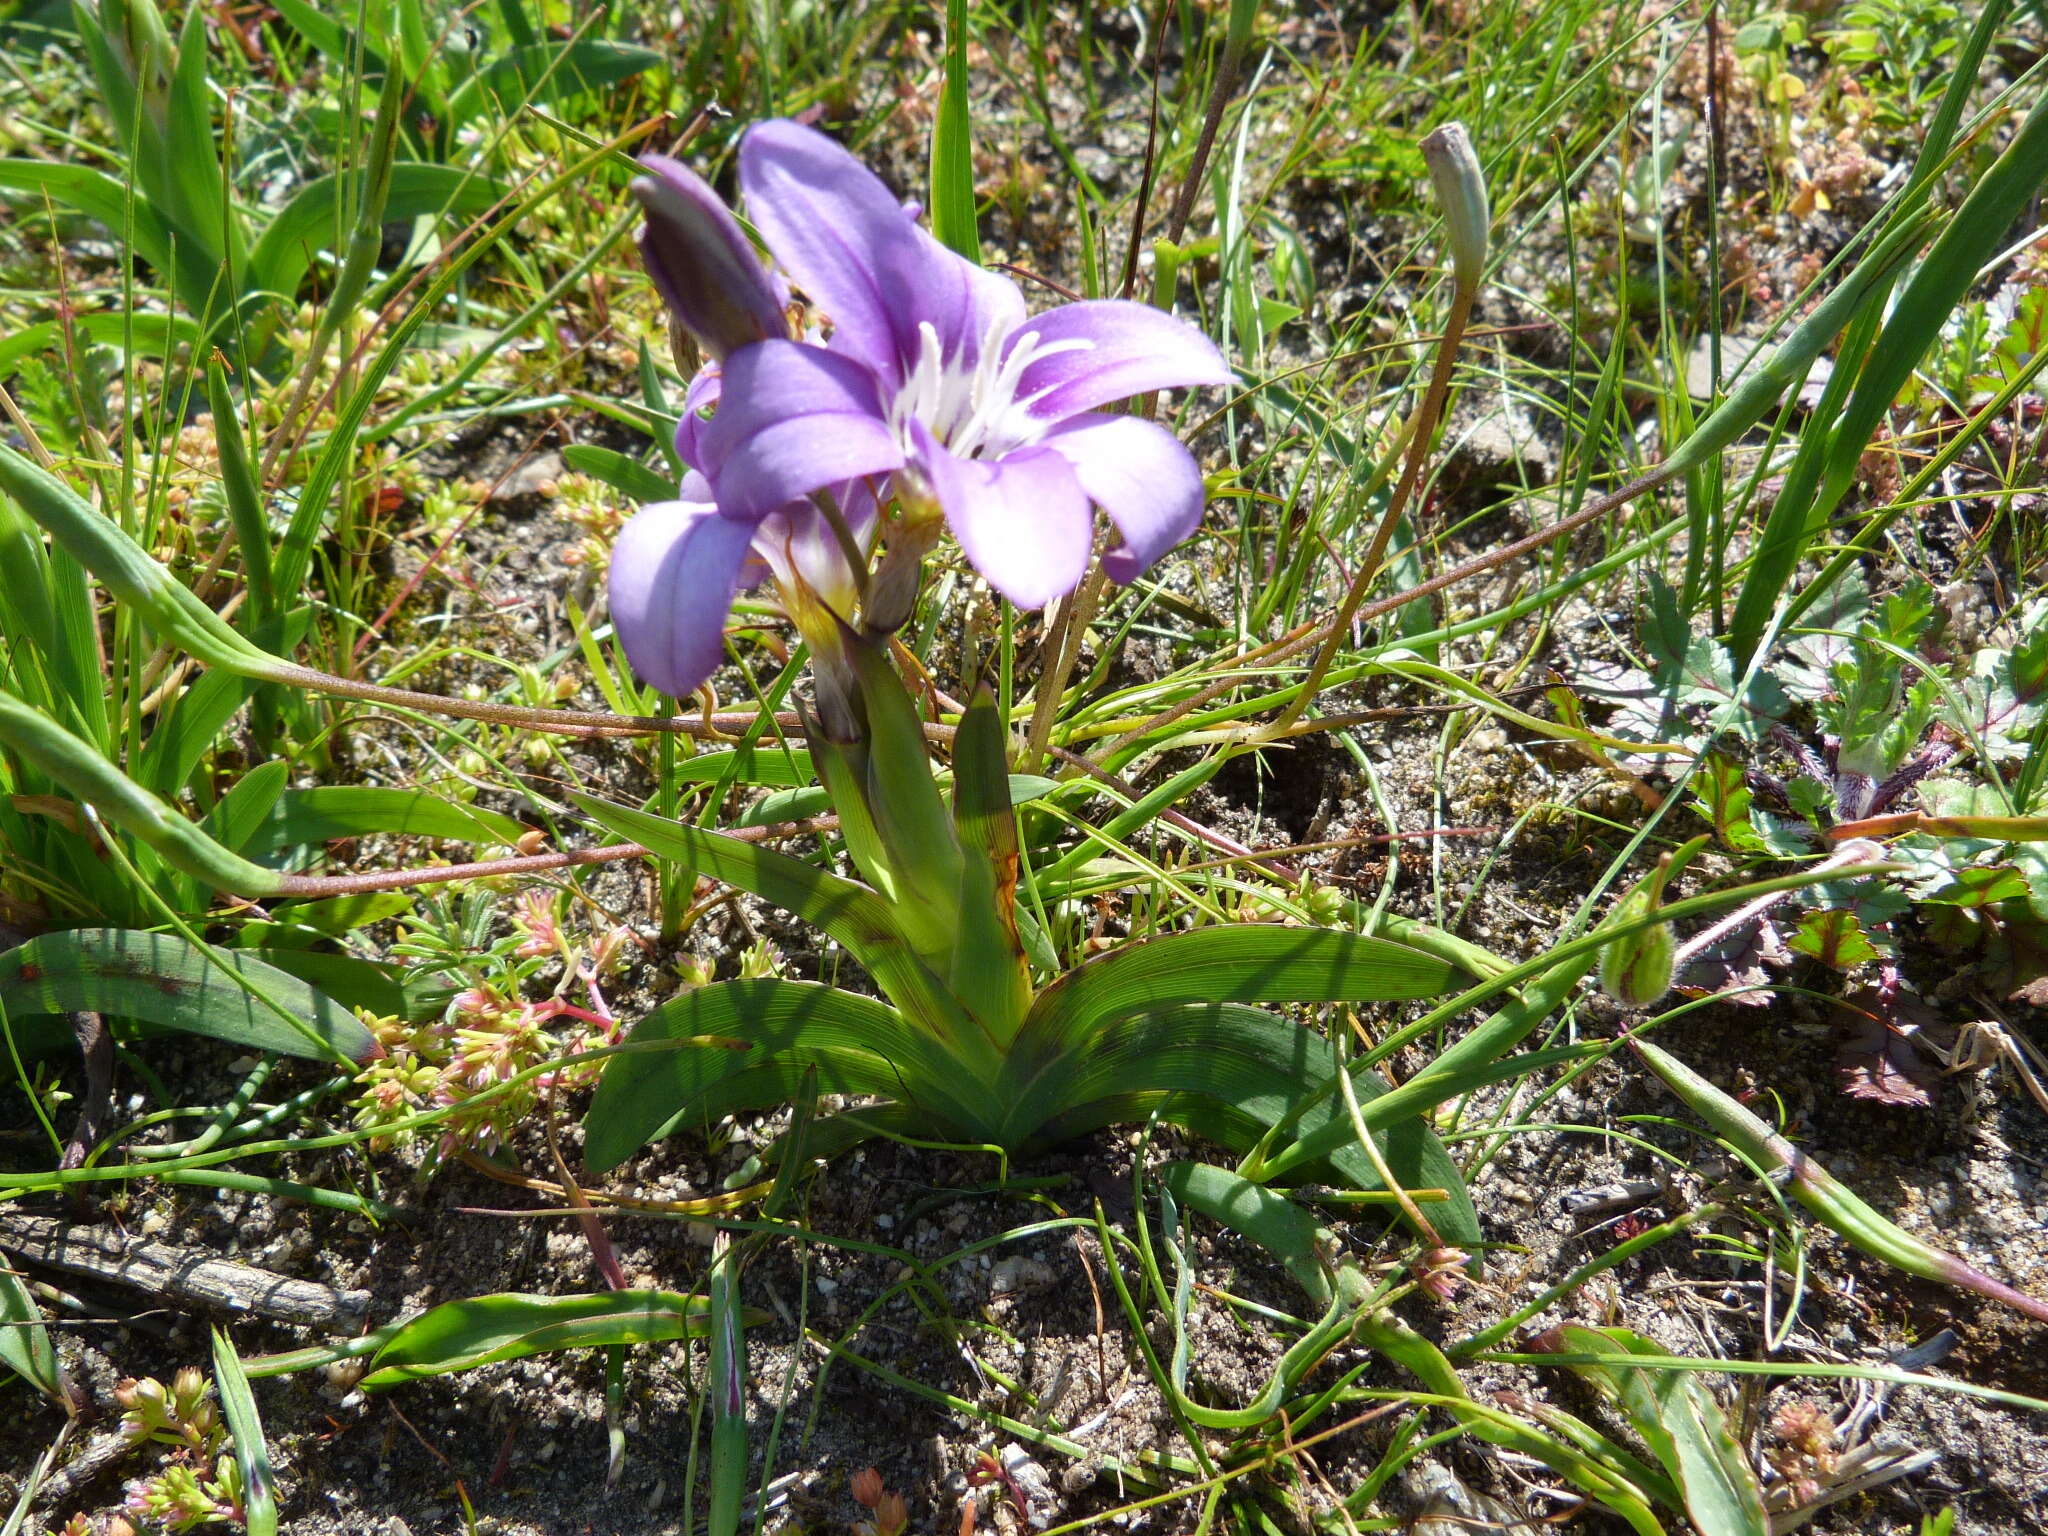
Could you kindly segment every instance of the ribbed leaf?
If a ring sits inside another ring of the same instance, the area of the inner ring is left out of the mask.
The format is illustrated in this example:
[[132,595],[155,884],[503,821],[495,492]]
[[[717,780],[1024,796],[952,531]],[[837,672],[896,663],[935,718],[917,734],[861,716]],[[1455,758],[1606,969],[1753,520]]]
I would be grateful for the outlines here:
[[271,759],[252,768],[231,784],[202,822],[203,830],[230,850],[242,851],[266,822],[284,789],[290,773],[290,766],[281,759]]
[[204,297],[207,289],[199,285],[212,274],[196,252],[173,240],[170,229],[139,194],[131,204],[128,189],[109,175],[88,167],[74,164],[0,159],[0,190],[17,190],[42,195],[99,223],[118,241],[126,233],[136,253],[167,279],[176,278],[181,289]]
[[23,1279],[0,1259],[0,1365],[6,1365],[54,1402],[65,1404],[64,1374],[42,1314]]
[[[114,310],[75,314],[66,321],[45,321],[16,329],[0,339],[0,376],[12,375],[21,359],[46,352],[68,352],[73,337],[92,345],[129,349],[134,356],[168,357],[180,347],[196,343],[200,334],[197,324],[187,316],[149,310]],[[0,162],[1,175],[7,162]]]
[[[1434,1107],[1500,1078],[1500,1058],[1565,1005],[1598,956],[1589,952],[1553,968],[1529,984],[1522,996],[1515,998],[1457,1040],[1425,1068],[1394,1089],[1375,1092],[1369,1105],[1361,1102],[1362,1117],[1369,1128],[1382,1129],[1408,1117],[1423,1115]],[[1327,1109],[1319,1116],[1305,1116],[1289,1142],[1259,1166],[1257,1177],[1275,1179],[1299,1166],[1326,1158],[1333,1150],[1356,1139],[1347,1114],[1339,1115]],[[1356,1081],[1379,1083],[1375,1073],[1354,1071]],[[1532,1060],[1510,1071],[1538,1069]]]
[[[128,930],[89,929],[45,934],[0,955],[0,1000],[10,1020],[87,1009],[214,1038],[250,1049],[320,1059],[365,1060],[376,1046],[373,1038],[348,1010],[304,982],[248,954],[231,950],[201,951],[181,937]],[[259,988],[286,1016],[254,994]]]
[[1333,1294],[1328,1264],[1323,1259],[1324,1230],[1307,1211],[1276,1192],[1246,1180],[1230,1170],[1202,1163],[1170,1162],[1160,1170],[1159,1181],[1176,1200],[1252,1240],[1277,1258],[1317,1306],[1328,1306]]
[[513,846],[527,830],[523,824],[499,813],[453,801],[428,790],[370,786],[321,786],[283,792],[248,837],[245,848],[253,857],[300,845],[318,845],[330,840],[381,833],[492,845]]
[[63,550],[47,548],[38,528],[8,499],[0,496],[0,632],[9,644],[8,683],[33,705],[76,727],[90,741],[104,743],[108,737],[104,678],[101,672],[95,606],[82,570]]
[[605,40],[585,39],[564,43],[541,43],[514,49],[450,92],[445,113],[451,125],[462,126],[495,104],[505,110],[526,102],[545,103],[623,81],[660,63],[662,55],[650,49]]
[[1397,942],[1334,930],[1244,924],[1209,928],[1134,942],[1074,970],[1040,994],[1019,1040],[1053,1055],[1074,1049],[1111,1023],[1134,1014],[1185,1003],[1226,1002],[1251,1003],[1362,1001],[1427,998],[1447,990],[1458,977],[1457,969],[1444,960]]
[[[1087,1050],[1059,1059],[1025,1081],[1022,1071],[997,1091],[1008,1116],[1003,1140],[1043,1145],[1133,1116],[1138,1096],[1164,1095],[1161,1114],[1242,1153],[1267,1129],[1296,1116],[1312,1128],[1341,1124],[1343,1135],[1331,1135],[1318,1163],[1352,1188],[1384,1188],[1373,1162],[1361,1149],[1333,1083],[1330,1047],[1312,1032],[1258,1009],[1230,1004],[1176,1006],[1110,1026]],[[1429,1218],[1446,1241],[1464,1246],[1480,1241],[1477,1217],[1456,1164],[1424,1123],[1413,1116],[1372,1132],[1391,1173],[1407,1188],[1445,1188],[1450,1199],[1430,1207]],[[1376,1074],[1357,1073],[1353,1083],[1362,1108],[1389,1090]],[[1229,1112],[1221,1122],[1205,1110],[1183,1114],[1182,1097],[1209,1101]]]
[[208,397],[218,451],[221,484],[234,528],[249,595],[249,610],[243,628],[261,627],[274,608],[270,539],[259,475],[251,460],[241,418],[225,372],[216,359],[209,359],[206,370]]
[[244,1526],[247,1536],[276,1536],[278,1525],[275,1479],[269,1459],[261,1420],[252,1389],[240,1359],[226,1334],[217,1327],[211,1329],[212,1359],[222,1415],[233,1438],[233,1451],[244,1485]]
[[615,450],[591,444],[572,444],[562,450],[563,461],[570,470],[599,480],[633,501],[645,503],[673,500],[677,494],[677,484],[639,461]]
[[[959,1068],[895,1010],[873,999],[812,983],[766,979],[730,981],[685,992],[646,1015],[632,1030],[628,1043],[644,1048],[701,1038],[745,1041],[746,1051],[713,1045],[635,1050],[609,1059],[585,1122],[587,1165],[605,1172],[691,1114],[710,1116],[771,1101],[767,1095],[785,1092],[806,1064],[820,1065],[820,1089],[831,1092],[872,1092],[913,1099],[940,1114],[954,1107]],[[849,1060],[846,1053],[860,1053],[867,1061]],[[771,1073],[738,1081],[744,1073]]]
[[1703,1536],[1767,1536],[1772,1528],[1757,1479],[1708,1384],[1697,1374],[1629,1364],[1632,1356],[1663,1357],[1664,1350],[1646,1337],[1621,1328],[1604,1329],[1565,1324],[1553,1336],[1562,1352],[1603,1357],[1598,1364],[1572,1363],[1569,1368],[1622,1408],[1659,1462],[1673,1475],[1682,1493],[1686,1512]]
[[700,783],[727,779],[731,784],[768,788],[793,788],[814,785],[817,775],[810,752],[777,744],[743,744],[729,751],[703,752],[677,765],[674,776],[681,783]]
[[895,1006],[955,1055],[971,1077],[991,1082],[999,1065],[995,1045],[980,1024],[966,1013],[914,951],[889,904],[869,888],[768,849],[642,811],[572,793],[568,798],[608,830],[642,843],[659,856],[678,860],[716,879],[752,893],[819,927],[853,954]]
[[780,853],[689,824],[580,794],[571,794],[572,802],[606,830],[645,845],[657,855],[686,863],[820,927],[873,970],[870,955],[879,960],[891,947],[900,948],[903,942],[886,904],[869,888]]
[[1013,1040],[1032,1002],[1030,979],[1018,934],[1016,907],[1019,853],[1005,749],[1005,728],[992,695],[986,688],[978,690],[962,719],[954,744],[953,821],[962,857],[958,903],[958,933],[948,982],[1001,1041]]
[[[1967,291],[2048,175],[2048,99],[2037,100],[2006,146],[1951,218],[1904,286],[1862,364],[1844,405],[1835,389],[1794,460],[1764,528],[1730,620],[1730,646],[1737,669],[1747,666],[1807,547],[1853,483],[1873,433]],[[1957,76],[1953,83],[1959,91],[1970,77]]]
[[[348,234],[337,226],[343,189],[355,173],[331,173],[305,184],[267,226],[251,254],[248,281],[250,287],[288,299],[295,298],[316,253],[338,252],[347,244]],[[383,214],[384,223],[443,214],[458,219],[474,218],[497,202],[504,189],[490,178],[452,166],[407,161],[394,164]]]
[[[914,911],[921,942],[934,947],[927,963],[951,954],[958,932],[962,856],[948,809],[937,787],[917,707],[879,645],[848,636],[846,648],[858,676],[866,729],[860,799],[873,817],[899,910],[907,921]],[[835,788],[834,803],[844,819],[849,813],[848,797]]]
[[446,1303],[431,1309],[400,1329],[372,1358],[372,1370],[360,1383],[367,1390],[382,1390],[411,1380],[564,1349],[670,1341],[705,1336],[709,1313],[705,1298],[664,1291],[632,1290],[561,1296],[503,1293]]
[[932,232],[945,245],[978,265],[981,259],[976,218],[968,89],[966,0],[946,0],[944,76],[933,130],[930,166]]

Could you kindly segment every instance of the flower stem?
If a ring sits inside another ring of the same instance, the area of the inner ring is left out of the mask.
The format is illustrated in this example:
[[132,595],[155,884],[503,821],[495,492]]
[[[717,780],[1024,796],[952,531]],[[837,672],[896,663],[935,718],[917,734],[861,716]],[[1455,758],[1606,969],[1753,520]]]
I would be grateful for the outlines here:
[[1326,640],[1300,689],[1271,729],[1273,734],[1285,734],[1317,694],[1335,659],[1372,583],[1376,579],[1394,531],[1415,488],[1447,396],[1457,350],[1467,326],[1477,294],[1476,285],[1459,284],[1454,296],[1452,309],[1439,345],[1429,384],[1409,429],[1407,450],[1403,468],[1369,546],[1329,627]]
[[1659,1078],[1719,1135],[1768,1174],[1783,1177],[1786,1189],[1822,1222],[1855,1247],[1906,1272],[1983,1295],[2037,1320],[2048,1321],[2048,1304],[1984,1274],[1953,1255],[1908,1234],[1864,1202],[1745,1107],[1665,1051],[1646,1040],[1631,1035],[1628,1044]]

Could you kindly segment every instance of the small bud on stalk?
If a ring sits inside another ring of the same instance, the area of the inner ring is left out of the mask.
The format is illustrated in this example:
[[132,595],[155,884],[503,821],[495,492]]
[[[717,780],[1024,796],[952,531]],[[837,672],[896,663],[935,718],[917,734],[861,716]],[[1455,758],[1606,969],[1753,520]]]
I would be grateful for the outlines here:
[[[1602,991],[1625,1008],[1636,1009],[1649,1008],[1669,990],[1675,963],[1676,945],[1669,923],[1662,923],[1614,941],[1602,951],[1599,974]],[[1655,913],[1661,905],[1664,887],[1672,872],[1672,860],[1668,854],[1650,875],[1620,901],[1612,919],[1618,924],[1631,922]]]
[[1420,142],[1438,200],[1444,209],[1447,242],[1453,256],[1454,280],[1460,293],[1471,294],[1478,290],[1488,248],[1490,209],[1485,177],[1468,132],[1460,122],[1449,122],[1434,130]]

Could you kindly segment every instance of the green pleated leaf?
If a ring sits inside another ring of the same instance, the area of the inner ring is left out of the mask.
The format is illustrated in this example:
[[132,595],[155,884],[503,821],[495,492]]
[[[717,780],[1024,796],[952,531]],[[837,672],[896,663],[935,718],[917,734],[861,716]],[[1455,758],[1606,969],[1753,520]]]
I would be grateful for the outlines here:
[[318,1059],[365,1060],[375,1048],[374,1039],[347,1009],[310,985],[249,954],[232,950],[204,952],[180,937],[129,930],[89,929],[44,934],[0,955],[0,1001],[12,1025],[35,1015],[56,1015],[82,1009],[143,1021],[257,1050]]
[[994,1044],[913,951],[895,911],[872,889],[774,851],[686,823],[578,794],[567,797],[608,831],[643,844],[659,857],[671,859],[759,897],[815,925],[848,950],[861,963],[890,1001],[960,1058],[974,1076],[993,1081],[997,1065]]
[[222,795],[202,822],[203,830],[222,845],[237,852],[242,851],[265,823],[286,786],[291,768],[283,759],[272,759],[258,765],[239,777]]
[[45,193],[54,204],[69,208],[103,225],[116,241],[127,235],[135,252],[165,277],[179,276],[179,286],[203,299],[211,272],[195,252],[174,241],[170,228],[140,194],[132,198],[122,183],[100,171],[76,164],[8,159],[0,161],[0,190],[33,193],[38,202]]
[[1768,1536],[1771,1526],[1757,1478],[1706,1381],[1696,1373],[1631,1364],[1631,1356],[1663,1357],[1664,1349],[1647,1338],[1622,1328],[1596,1328],[1565,1324],[1544,1339],[1568,1355],[1601,1357],[1594,1363],[1573,1362],[1567,1367],[1622,1409],[1653,1454],[1678,1483],[1687,1514],[1703,1536]]
[[[952,1104],[957,1068],[895,1010],[878,1001],[814,983],[763,979],[731,981],[691,990],[661,1005],[635,1025],[627,1041],[638,1049],[609,1058],[585,1122],[585,1162],[594,1172],[606,1172],[692,1114],[710,1116],[776,1100],[809,1063],[819,1065],[821,1091],[879,1093],[924,1101],[930,1108]],[[741,1041],[746,1049],[681,1043],[693,1040]]]
[[446,111],[450,124],[465,124],[495,103],[506,109],[523,102],[546,103],[621,82],[661,63],[663,55],[651,49],[598,39],[585,39],[564,43],[540,43],[513,49],[449,93]]
[[[1541,1069],[1533,1058],[1502,1062],[1501,1058],[1565,1005],[1598,955],[1590,951],[1549,970],[1527,985],[1526,991],[1467,1032],[1426,1067],[1395,1088],[1387,1091],[1371,1071],[1354,1070],[1354,1080],[1375,1085],[1370,1104],[1361,1102],[1362,1117],[1369,1128],[1381,1130],[1507,1076]],[[1304,1164],[1316,1162],[1356,1139],[1347,1115],[1326,1108],[1321,1114],[1304,1116],[1287,1144],[1272,1152],[1256,1172],[1261,1179],[1277,1178]]]
[[1031,984],[1016,920],[1019,849],[1005,749],[1006,730],[991,692],[978,689],[961,722],[955,741],[951,815],[962,858],[958,892],[958,929],[948,982],[1002,1042],[1014,1039],[1032,1003]]
[[[66,354],[74,337],[90,345],[129,349],[134,355],[163,358],[200,339],[199,326],[187,316],[142,310],[114,310],[76,314],[64,322],[48,321],[21,327],[0,338],[0,377],[12,374],[22,359],[46,352]],[[4,162],[0,162],[0,174],[4,174]]]
[[674,500],[677,494],[676,483],[638,460],[612,449],[590,444],[573,444],[562,449],[562,460],[571,471],[595,478],[636,502],[647,503]]
[[444,978],[429,981],[411,968],[349,955],[296,947],[249,945],[240,951],[301,980],[349,1009],[363,1008],[372,1014],[416,1021],[438,1011],[455,988]]
[[1230,1170],[1202,1163],[1170,1162],[1159,1171],[1160,1183],[1182,1204],[1205,1215],[1258,1244],[1277,1259],[1318,1306],[1328,1306],[1333,1293],[1329,1268],[1323,1256],[1328,1234],[1310,1213],[1276,1192],[1246,1180]]
[[[1106,1028],[1087,1050],[1062,1057],[1031,1072],[1022,1060],[995,1095],[1007,1114],[1002,1139],[1044,1145],[1157,1109],[1165,1117],[1242,1154],[1272,1127],[1292,1120],[1314,1132],[1331,1128],[1313,1169],[1300,1175],[1364,1190],[1385,1188],[1373,1162],[1359,1145],[1346,1108],[1335,1091],[1330,1045],[1312,1032],[1262,1010],[1235,1004],[1190,1004],[1127,1019]],[[1481,1241],[1478,1219],[1459,1169],[1435,1135],[1419,1118],[1405,1117],[1391,1125],[1370,1129],[1390,1172],[1406,1188],[1442,1188],[1449,1198],[1428,1208],[1429,1219],[1446,1242],[1465,1247]],[[1389,1090],[1376,1073],[1356,1073],[1353,1086],[1363,1109]]]
[[946,0],[944,77],[933,131],[930,164],[932,229],[941,243],[978,265],[981,260],[975,206],[968,86],[966,0]]
[[[323,175],[303,186],[268,225],[251,254],[248,278],[250,287],[288,299],[295,298],[315,255],[323,251],[339,253],[350,238],[337,225],[343,188],[357,178],[352,172]],[[407,161],[392,165],[383,222],[441,215],[466,220],[483,213],[501,198],[504,188],[494,180],[451,166]]]
[[317,845],[336,839],[383,833],[489,845],[514,846],[528,828],[511,817],[455,801],[427,790],[369,786],[320,786],[283,792],[250,835],[243,851],[256,857],[300,845]]
[[447,1303],[433,1308],[400,1329],[372,1358],[372,1369],[360,1384],[367,1390],[381,1390],[419,1378],[465,1370],[489,1363],[574,1348],[663,1342],[705,1336],[709,1316],[705,1298],[653,1289],[559,1296],[504,1293]]
[[777,744],[744,744],[732,750],[701,753],[675,766],[674,777],[678,783],[700,783],[724,780],[730,784],[763,788],[794,788],[811,786],[818,780],[811,753]]
[[603,828],[642,844],[658,855],[688,864],[819,926],[858,956],[898,941],[889,912],[878,896],[868,888],[780,853],[685,823],[577,793],[568,798]]
[[1233,924],[1137,941],[1081,966],[1041,993],[1020,1037],[1051,1053],[1074,1049],[1109,1024],[1137,1013],[1185,1003],[1354,1002],[1425,998],[1449,990],[1461,973],[1447,961],[1401,943],[1334,930]]

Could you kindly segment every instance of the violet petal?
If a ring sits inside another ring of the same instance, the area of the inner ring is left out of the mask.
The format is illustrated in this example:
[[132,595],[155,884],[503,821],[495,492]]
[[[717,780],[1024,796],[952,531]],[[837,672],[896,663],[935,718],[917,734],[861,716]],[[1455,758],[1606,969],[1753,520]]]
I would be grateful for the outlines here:
[[1092,514],[1088,498],[1067,459],[1048,447],[1023,448],[993,461],[962,459],[946,451],[919,424],[914,427],[919,449],[918,463],[967,558],[996,591],[1020,608],[1035,609],[1074,589],[1085,574],[1092,544]]
[[722,374],[716,367],[707,367],[698,371],[688,383],[674,438],[674,445],[678,456],[692,469],[701,473],[704,468],[703,434],[708,426],[708,419],[703,413],[717,406],[722,390]]
[[1122,537],[1122,543],[1103,554],[1104,569],[1117,582],[1128,583],[1198,529],[1205,501],[1203,479],[1189,451],[1166,429],[1136,417],[1089,414],[1070,419],[1041,438],[1041,445],[1065,457],[1090,500],[1101,506]]
[[1227,384],[1232,377],[1215,345],[1194,326],[1150,306],[1129,301],[1101,300],[1065,304],[1029,321],[1010,342],[1013,348],[1035,333],[1041,348],[1077,340],[1088,344],[1037,358],[1023,370],[1017,393],[1030,415],[1040,421],[1057,421],[1149,390]]
[[784,119],[755,124],[741,144],[740,173],[750,217],[781,265],[833,322],[832,347],[867,364],[889,388],[900,384],[921,351],[920,321],[932,325],[947,361],[962,357],[971,367],[983,338],[998,322],[1005,329],[1024,317],[1025,303],[1013,282],[977,267],[933,239],[876,176],[829,137]]
[[[749,562],[751,527],[720,516],[709,500],[684,500],[647,505],[629,520],[613,546],[607,586],[614,628],[638,677],[672,696],[688,696],[709,677],[724,657],[724,624]],[[709,491],[699,476],[685,478],[684,491]]]
[[726,361],[720,407],[699,437],[706,471],[716,489],[719,508],[726,518],[753,522],[822,488],[899,468],[903,454],[881,411],[874,378],[861,364],[818,347],[772,340],[744,349]]

